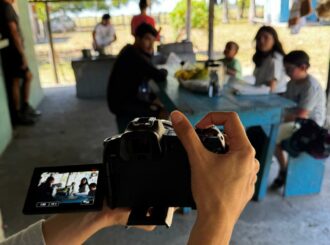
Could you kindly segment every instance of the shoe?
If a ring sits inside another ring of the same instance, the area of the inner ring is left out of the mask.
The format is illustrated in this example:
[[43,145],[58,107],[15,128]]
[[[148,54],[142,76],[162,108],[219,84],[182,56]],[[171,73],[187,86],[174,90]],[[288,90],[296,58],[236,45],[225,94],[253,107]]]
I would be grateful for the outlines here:
[[34,125],[35,123],[35,119],[30,116],[29,115],[25,113],[19,112],[18,114],[17,112],[16,120],[16,124],[21,125],[27,125],[25,126]]
[[286,177],[286,171],[280,171],[280,172],[278,176],[273,182],[270,187],[270,189],[275,190],[279,189],[284,186]]
[[22,111],[23,114],[26,114],[33,117],[37,117],[41,116],[42,113],[40,112],[42,111],[36,110],[27,103],[26,102],[23,106]]

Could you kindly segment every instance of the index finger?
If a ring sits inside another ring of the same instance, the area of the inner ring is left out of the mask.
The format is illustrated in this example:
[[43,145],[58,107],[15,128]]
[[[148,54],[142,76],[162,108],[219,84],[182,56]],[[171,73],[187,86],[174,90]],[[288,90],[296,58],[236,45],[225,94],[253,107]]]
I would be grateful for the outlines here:
[[237,113],[235,112],[211,112],[206,115],[200,122],[196,124],[196,127],[201,128],[205,128],[209,127],[213,125],[223,125],[226,134],[229,141],[230,146],[231,150],[236,150],[247,147],[251,147],[251,144],[246,134],[245,129],[242,124]]

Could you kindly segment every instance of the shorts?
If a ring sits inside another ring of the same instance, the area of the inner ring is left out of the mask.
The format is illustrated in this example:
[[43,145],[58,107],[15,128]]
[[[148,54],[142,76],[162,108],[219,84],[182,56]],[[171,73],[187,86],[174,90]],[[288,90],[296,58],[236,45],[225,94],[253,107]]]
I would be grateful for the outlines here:
[[295,122],[286,122],[288,123],[283,123],[279,126],[279,130],[277,138],[276,143],[279,144],[284,140],[288,139],[289,138],[293,135],[293,133],[297,131],[298,128],[295,126]]
[[27,73],[30,69],[28,67],[24,68],[22,68],[23,64],[23,58],[15,49],[7,48],[2,50],[1,54],[3,70],[5,77],[9,79],[10,80],[14,78],[25,78]]

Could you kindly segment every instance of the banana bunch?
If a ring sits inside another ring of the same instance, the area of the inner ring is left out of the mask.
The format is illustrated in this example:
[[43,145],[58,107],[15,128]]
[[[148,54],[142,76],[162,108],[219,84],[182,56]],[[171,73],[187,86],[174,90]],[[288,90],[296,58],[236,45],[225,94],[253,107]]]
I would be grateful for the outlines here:
[[178,70],[175,74],[175,77],[178,79],[185,80],[200,79],[202,80],[207,79],[208,75],[208,70],[205,68],[197,67],[195,67],[191,69],[182,69]]

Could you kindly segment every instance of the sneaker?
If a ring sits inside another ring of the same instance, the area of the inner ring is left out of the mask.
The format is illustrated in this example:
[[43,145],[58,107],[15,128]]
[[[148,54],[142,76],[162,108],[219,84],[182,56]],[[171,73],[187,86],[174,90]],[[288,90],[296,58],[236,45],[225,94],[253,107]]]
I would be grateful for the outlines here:
[[278,176],[273,182],[270,187],[270,189],[275,190],[279,189],[284,186],[286,177],[286,171],[280,171],[280,172]]
[[16,123],[19,125],[27,125],[25,126],[34,125],[35,123],[35,119],[30,116],[29,115],[25,113],[19,112],[18,114],[17,112]]
[[36,110],[27,103],[26,102],[23,106],[22,111],[22,113],[33,117],[37,117],[41,116],[41,111],[37,110]]

